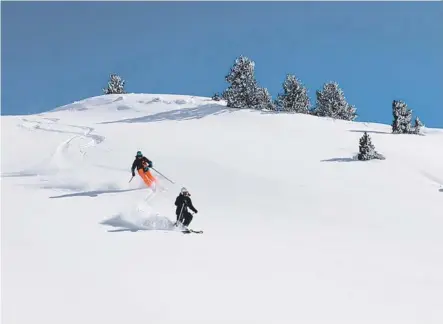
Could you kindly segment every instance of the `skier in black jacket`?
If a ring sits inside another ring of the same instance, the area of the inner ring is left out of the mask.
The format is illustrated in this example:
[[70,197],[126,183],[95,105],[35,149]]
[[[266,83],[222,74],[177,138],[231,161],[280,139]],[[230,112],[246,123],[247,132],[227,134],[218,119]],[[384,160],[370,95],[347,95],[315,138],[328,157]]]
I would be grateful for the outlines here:
[[177,224],[181,218],[181,221],[184,226],[188,226],[191,222],[193,218],[193,216],[188,210],[188,206],[194,213],[198,213],[197,209],[194,207],[191,200],[189,191],[185,188],[182,188],[180,193],[177,197],[175,202],[177,219]]
[[151,188],[156,183],[157,179],[151,174],[150,169],[153,165],[153,162],[144,156],[141,151],[137,151],[137,153],[134,161],[131,168],[132,176],[133,178],[135,175],[135,169],[136,169],[140,176],[147,186]]

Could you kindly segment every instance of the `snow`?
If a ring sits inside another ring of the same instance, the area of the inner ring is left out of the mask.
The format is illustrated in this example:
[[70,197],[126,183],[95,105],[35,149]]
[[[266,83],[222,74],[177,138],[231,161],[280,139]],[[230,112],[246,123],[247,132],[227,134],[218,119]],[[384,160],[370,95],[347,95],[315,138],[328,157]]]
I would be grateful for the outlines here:
[[[89,98],[42,114],[23,116],[2,116],[2,323],[26,324],[129,323],[360,323],[443,323],[443,188],[443,130],[423,128],[423,135],[390,134],[390,125],[346,121],[296,114],[279,114],[229,108],[208,98],[177,95],[120,94]],[[158,176],[166,191],[153,193],[144,187],[138,176],[130,182],[130,167],[137,149],[154,161],[154,167],[176,183],[171,183]],[[183,234],[174,230],[175,212],[174,200],[182,185],[188,187],[197,210],[190,228],[205,230],[203,234]],[[377,151],[385,156],[387,160],[356,161],[358,142],[364,131],[368,132]]]

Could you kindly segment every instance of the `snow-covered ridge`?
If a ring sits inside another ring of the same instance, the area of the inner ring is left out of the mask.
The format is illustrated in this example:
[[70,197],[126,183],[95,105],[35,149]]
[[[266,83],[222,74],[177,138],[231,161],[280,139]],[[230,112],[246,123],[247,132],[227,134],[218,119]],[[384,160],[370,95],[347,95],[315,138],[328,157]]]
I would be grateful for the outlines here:
[[[227,108],[224,102],[202,97],[155,94],[126,94],[93,97],[43,113],[29,116],[2,116],[2,315],[5,323],[77,324],[85,321],[110,324],[181,323],[380,323],[443,323],[443,282],[442,237],[443,179],[443,129],[424,129],[424,136],[391,134],[391,125],[344,121],[298,114],[287,114]],[[187,186],[198,211],[190,227],[205,230],[203,235],[183,235],[173,227],[175,216],[174,200],[182,186]],[[155,168],[175,183],[152,171],[166,191],[153,193],[136,177],[130,182],[132,160],[137,149],[153,160]],[[386,160],[355,161],[359,139],[366,131],[378,151],[385,156]]]
[[140,94],[128,93],[126,94],[113,94],[97,96],[77,101],[73,103],[56,108],[50,111],[52,112],[69,110],[70,111],[82,111],[100,108],[114,108],[118,110],[122,110],[131,109],[131,105],[150,105],[154,104],[175,105],[197,105],[204,102],[213,101],[209,98],[183,95],[163,94]]

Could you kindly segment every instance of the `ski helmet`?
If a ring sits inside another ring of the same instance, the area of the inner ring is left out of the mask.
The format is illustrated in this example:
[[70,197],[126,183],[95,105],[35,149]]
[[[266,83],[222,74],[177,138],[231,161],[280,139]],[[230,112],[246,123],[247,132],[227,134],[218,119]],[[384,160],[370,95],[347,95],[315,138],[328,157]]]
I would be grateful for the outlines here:
[[136,156],[138,157],[142,157],[143,155],[141,151],[137,151]]
[[189,191],[184,187],[181,188],[181,193],[184,194],[189,194]]

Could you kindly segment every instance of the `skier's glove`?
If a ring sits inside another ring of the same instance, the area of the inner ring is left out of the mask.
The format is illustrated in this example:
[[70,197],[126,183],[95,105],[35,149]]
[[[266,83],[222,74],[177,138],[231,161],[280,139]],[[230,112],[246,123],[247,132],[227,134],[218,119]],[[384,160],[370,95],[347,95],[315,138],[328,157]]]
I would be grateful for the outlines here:
[[135,172],[132,172],[132,177],[135,177]]
[[153,162],[149,162],[149,167],[152,168],[153,166]]

